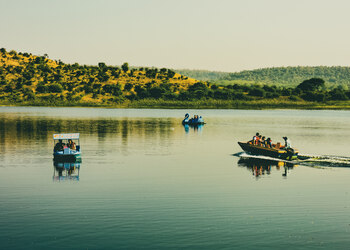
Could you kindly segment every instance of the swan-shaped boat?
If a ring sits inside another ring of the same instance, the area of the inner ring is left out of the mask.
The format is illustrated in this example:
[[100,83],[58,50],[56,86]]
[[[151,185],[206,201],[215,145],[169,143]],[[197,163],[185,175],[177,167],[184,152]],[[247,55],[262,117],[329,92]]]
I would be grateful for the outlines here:
[[203,119],[202,116],[195,115],[193,118],[189,118],[189,114],[187,113],[186,112],[184,120],[182,122],[183,125],[191,125],[193,126],[206,124],[205,123]]

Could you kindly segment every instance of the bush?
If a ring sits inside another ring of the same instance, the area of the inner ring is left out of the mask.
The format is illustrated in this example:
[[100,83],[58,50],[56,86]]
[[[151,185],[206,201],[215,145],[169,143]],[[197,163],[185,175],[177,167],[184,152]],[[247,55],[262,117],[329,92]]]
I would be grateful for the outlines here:
[[289,100],[293,101],[297,101],[298,99],[296,96],[292,95],[289,97]]
[[39,83],[36,88],[36,92],[41,93],[47,93],[48,91],[48,87],[42,83]]
[[51,93],[62,93],[63,89],[62,85],[57,83],[55,83],[48,86],[48,91]]
[[121,67],[124,72],[127,72],[129,70],[129,66],[127,62],[125,62]]
[[323,79],[319,78],[312,78],[307,80],[306,80],[301,83],[296,87],[304,91],[313,91],[318,90],[325,87],[325,81]]
[[133,84],[129,83],[126,83],[124,87],[124,90],[129,91],[133,88]]
[[157,99],[162,98],[164,95],[166,91],[164,88],[160,87],[154,87],[149,90],[150,96],[151,97]]
[[266,92],[262,89],[260,88],[254,88],[250,90],[249,93],[250,96],[263,97],[265,97]]
[[329,93],[329,99],[332,100],[347,100],[349,99],[347,95],[346,96],[345,92],[339,89],[335,89],[330,92]]

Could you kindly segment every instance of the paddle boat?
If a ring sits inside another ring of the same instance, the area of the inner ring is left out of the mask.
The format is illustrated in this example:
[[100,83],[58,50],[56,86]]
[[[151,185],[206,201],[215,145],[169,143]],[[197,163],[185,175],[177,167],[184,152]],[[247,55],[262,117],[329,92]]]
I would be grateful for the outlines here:
[[248,153],[254,155],[258,155],[271,157],[290,161],[295,160],[298,158],[298,150],[291,148],[284,148],[280,143],[274,144],[272,144],[272,147],[268,147],[264,145],[260,144],[255,144],[251,141],[247,142],[238,142],[238,143],[243,150]]
[[194,126],[206,124],[205,123],[203,119],[202,116],[195,115],[193,118],[189,118],[189,114],[187,113],[186,112],[184,120],[182,122],[183,125],[187,125]]
[[67,162],[80,162],[81,160],[81,153],[80,142],[79,137],[80,137],[79,133],[70,133],[68,134],[54,134],[53,136],[54,144],[54,148],[53,153],[54,161]]

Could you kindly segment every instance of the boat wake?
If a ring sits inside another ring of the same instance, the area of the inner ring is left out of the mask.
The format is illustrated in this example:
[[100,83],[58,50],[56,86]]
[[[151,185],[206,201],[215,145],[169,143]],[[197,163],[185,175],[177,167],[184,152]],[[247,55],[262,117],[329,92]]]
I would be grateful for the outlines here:
[[309,155],[307,154],[299,155],[297,160],[290,161],[266,156],[255,155],[251,155],[245,152],[240,152],[233,155],[235,156],[245,158],[253,159],[270,161],[283,162],[295,165],[301,165],[311,167],[349,167],[350,169],[350,157],[339,156],[325,155]]
[[304,165],[318,166],[331,167],[350,167],[350,157],[341,156],[323,155],[311,155],[303,154],[305,155],[300,155],[298,161]]

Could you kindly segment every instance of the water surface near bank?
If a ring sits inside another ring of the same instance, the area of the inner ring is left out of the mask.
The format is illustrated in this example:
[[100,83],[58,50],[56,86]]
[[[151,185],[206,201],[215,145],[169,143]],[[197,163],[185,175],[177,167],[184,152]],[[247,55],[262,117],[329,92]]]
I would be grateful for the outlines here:
[[[251,249],[264,248],[343,249],[349,245],[350,222],[347,218],[350,211],[349,186],[350,169],[329,166],[311,167],[259,161],[246,161],[232,155],[241,151],[236,141],[249,139],[257,132],[270,137],[275,141],[282,140],[282,136],[288,136],[301,153],[316,155],[350,156],[348,144],[350,119],[350,111],[269,110],[265,111],[245,110],[182,110],[70,108],[0,107],[0,248],[7,249],[60,249],[64,247],[75,248],[240,248]],[[52,159],[52,133],[80,132],[84,161],[78,166],[54,166]],[[182,118],[186,112],[202,115],[207,124],[199,128],[186,128],[181,125]]]

